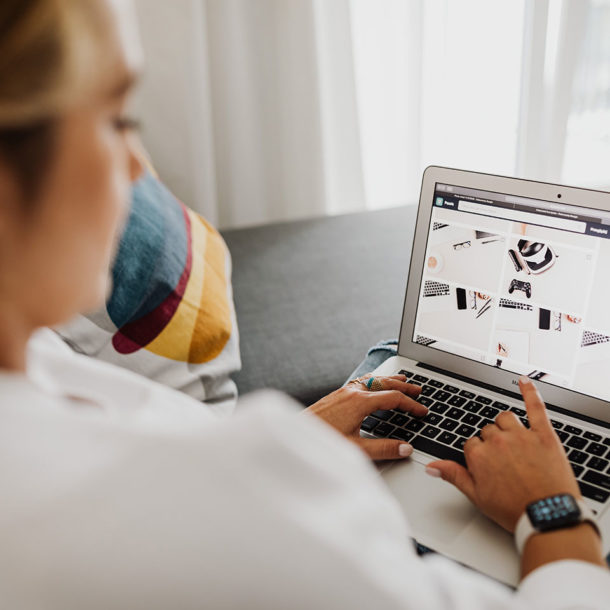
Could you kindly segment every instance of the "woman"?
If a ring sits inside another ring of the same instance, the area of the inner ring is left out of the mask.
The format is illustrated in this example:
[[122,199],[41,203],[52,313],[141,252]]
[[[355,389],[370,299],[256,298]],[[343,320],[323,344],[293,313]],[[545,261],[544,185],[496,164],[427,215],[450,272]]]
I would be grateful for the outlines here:
[[[524,585],[516,596],[442,559],[420,561],[407,543],[408,526],[356,444],[374,458],[406,457],[413,449],[400,441],[359,439],[361,419],[374,410],[398,408],[423,415],[427,410],[412,399],[418,392],[400,376],[381,379],[384,390],[370,393],[358,381],[328,396],[298,416],[279,394],[252,397],[245,416],[217,422],[193,400],[126,372],[76,355],[45,329],[100,305],[108,292],[110,260],[127,211],[130,184],[140,172],[131,122],[124,112],[141,59],[129,4],[116,0],[2,0],[0,11],[0,475],[4,492],[0,512],[1,601],[6,608],[313,608],[382,607],[386,608],[495,607],[555,607],[610,598],[610,580],[603,566],[599,537],[589,524],[531,537],[523,554]],[[557,492],[579,492],[536,389],[528,382],[522,387],[532,429],[527,431],[510,413],[465,446],[469,470],[450,462],[435,462],[428,471],[455,484],[490,517],[511,531],[529,501]]]

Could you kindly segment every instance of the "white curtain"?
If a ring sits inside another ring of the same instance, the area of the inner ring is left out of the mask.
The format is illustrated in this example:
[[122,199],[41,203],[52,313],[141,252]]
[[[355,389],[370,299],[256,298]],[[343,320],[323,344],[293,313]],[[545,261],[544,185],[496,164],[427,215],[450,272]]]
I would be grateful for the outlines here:
[[145,129],[143,138],[163,179],[178,196],[222,228],[369,209],[416,202],[422,169],[433,164],[602,188],[610,185],[610,0],[301,0],[136,0],[148,65],[137,102]]
[[221,227],[249,225],[364,208],[364,199],[349,16],[348,0],[171,0],[140,0],[137,4],[148,67],[139,94],[138,106],[145,128],[143,139],[164,180],[180,197]]

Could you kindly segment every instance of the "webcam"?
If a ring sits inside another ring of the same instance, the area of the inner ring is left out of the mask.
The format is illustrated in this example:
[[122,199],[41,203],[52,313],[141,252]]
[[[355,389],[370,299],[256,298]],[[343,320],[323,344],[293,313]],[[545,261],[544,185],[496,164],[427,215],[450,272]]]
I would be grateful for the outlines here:
[[561,198],[562,197],[561,193],[558,193],[557,196],[557,198]]

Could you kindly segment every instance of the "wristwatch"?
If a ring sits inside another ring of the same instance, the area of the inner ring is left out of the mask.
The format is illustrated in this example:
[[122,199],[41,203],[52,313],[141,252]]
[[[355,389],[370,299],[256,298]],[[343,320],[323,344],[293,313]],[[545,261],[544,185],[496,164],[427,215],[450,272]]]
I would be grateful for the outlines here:
[[573,526],[583,522],[590,522],[601,537],[600,531],[596,523],[593,512],[582,499],[577,499],[570,494],[558,494],[530,503],[518,521],[515,530],[515,542],[519,553],[521,554],[527,540],[534,534]]

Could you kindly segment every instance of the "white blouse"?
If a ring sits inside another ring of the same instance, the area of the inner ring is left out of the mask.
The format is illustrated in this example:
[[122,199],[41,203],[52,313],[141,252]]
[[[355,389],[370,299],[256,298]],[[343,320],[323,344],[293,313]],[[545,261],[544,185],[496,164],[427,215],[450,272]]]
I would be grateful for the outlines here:
[[584,562],[562,561],[544,566],[527,577],[517,593],[441,557],[418,558],[409,542],[409,528],[397,505],[364,455],[327,425],[313,417],[299,416],[290,400],[277,393],[260,393],[241,401],[235,416],[221,419],[205,405],[128,372],[72,353],[51,331],[42,330],[30,340],[27,376],[3,373],[0,378],[0,607],[13,610],[208,609],[304,609],[339,608],[427,609],[606,608],[610,603],[610,572]]

